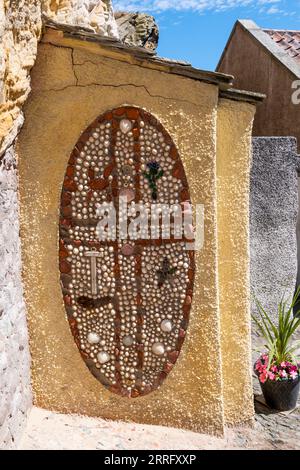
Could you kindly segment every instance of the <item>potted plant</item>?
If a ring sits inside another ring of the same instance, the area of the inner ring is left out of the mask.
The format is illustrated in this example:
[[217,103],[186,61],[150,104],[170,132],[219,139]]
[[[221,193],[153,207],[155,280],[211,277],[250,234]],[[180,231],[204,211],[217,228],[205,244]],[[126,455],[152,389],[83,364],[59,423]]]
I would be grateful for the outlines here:
[[300,347],[300,341],[293,341],[293,336],[300,326],[300,319],[293,315],[293,310],[299,299],[300,293],[300,288],[298,288],[290,306],[284,298],[280,302],[278,308],[278,324],[274,323],[259,301],[255,299],[257,310],[257,314],[253,315],[253,319],[265,341],[266,350],[255,363],[254,369],[257,376],[266,402],[271,408],[282,411],[288,411],[296,407],[300,389],[300,364],[294,355],[295,351]]

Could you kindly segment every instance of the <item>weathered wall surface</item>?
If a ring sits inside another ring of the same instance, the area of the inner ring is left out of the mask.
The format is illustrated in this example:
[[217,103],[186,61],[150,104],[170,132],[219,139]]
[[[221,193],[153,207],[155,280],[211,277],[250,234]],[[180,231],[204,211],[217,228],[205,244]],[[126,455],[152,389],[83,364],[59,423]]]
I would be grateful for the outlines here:
[[238,24],[229,46],[218,68],[218,72],[228,73],[235,76],[234,85],[236,88],[264,93],[268,96],[263,103],[258,107],[254,122],[253,133],[254,136],[295,136],[298,140],[298,150],[300,143],[300,127],[299,123],[300,109],[300,105],[294,105],[291,100],[292,94],[292,84],[297,78],[289,71],[285,67],[285,66],[275,59],[270,52],[265,49],[262,45]]
[[[32,375],[35,403],[40,406],[65,412],[75,412],[108,418],[185,427],[200,431],[223,433],[223,414],[217,276],[216,211],[216,150],[215,145],[218,87],[128,63],[125,55],[120,57],[114,52],[112,58],[103,56],[100,45],[72,39],[63,39],[53,29],[39,46],[38,58],[32,74],[32,93],[25,107],[26,120],[19,139],[21,210],[24,275],[33,364]],[[106,390],[90,373],[82,360],[69,330],[59,282],[58,255],[58,229],[61,188],[69,156],[81,133],[99,115],[124,103],[145,108],[159,119],[171,135],[179,150],[188,178],[193,202],[206,204],[205,248],[197,254],[197,272],[194,291],[195,295],[188,334],[177,364],[160,389],[144,397],[128,400]]]
[[6,153],[0,164],[0,449],[14,448],[17,444],[26,421],[26,414],[31,405],[30,374],[30,361],[25,309],[21,278],[21,266],[19,232],[17,182],[16,163],[13,150],[11,147]]
[[277,320],[277,309],[278,303],[284,294],[292,296],[295,288],[297,272],[297,245],[296,232],[298,208],[298,193],[297,170],[300,166],[300,159],[297,155],[297,143],[295,138],[253,138],[253,159],[251,176],[251,288],[253,292],[274,319]]
[[113,13],[112,0],[42,0],[43,13],[50,18],[58,22],[66,24],[82,26],[93,29],[97,33],[108,36],[118,37],[118,30]]
[[231,426],[251,419],[254,415],[251,373],[251,326],[249,288],[249,266],[250,262],[249,243],[249,197],[251,153],[251,134],[255,107],[249,104],[222,99],[219,104],[218,115],[217,150],[218,251],[221,333],[221,342],[223,381],[223,390],[225,422]]

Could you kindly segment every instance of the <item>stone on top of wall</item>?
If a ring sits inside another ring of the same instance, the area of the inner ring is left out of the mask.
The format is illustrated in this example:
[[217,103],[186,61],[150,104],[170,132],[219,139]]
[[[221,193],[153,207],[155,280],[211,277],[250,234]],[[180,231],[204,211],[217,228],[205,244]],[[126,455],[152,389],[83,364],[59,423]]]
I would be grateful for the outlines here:
[[16,447],[21,436],[26,420],[26,415],[31,405],[30,370],[30,360],[25,308],[21,278],[21,263],[19,231],[17,185],[17,176],[15,156],[11,146],[4,156],[0,164],[0,378],[0,449],[10,449]]
[[[297,170],[300,166],[300,159],[297,153],[297,140],[292,137],[258,137],[253,139],[253,159],[251,175],[251,189],[250,202],[251,212],[250,216],[251,232],[250,238],[251,250],[251,288],[253,292],[270,314],[273,319],[277,320],[277,306],[283,294],[292,296],[296,285],[297,267],[297,243],[296,232],[298,208],[298,183]],[[252,309],[256,308],[253,302]]]
[[115,12],[115,18],[118,26],[120,39],[126,44],[130,46],[135,46],[144,47],[150,50],[154,50],[158,47],[159,34],[159,30],[156,22],[153,16],[147,14],[141,13]]

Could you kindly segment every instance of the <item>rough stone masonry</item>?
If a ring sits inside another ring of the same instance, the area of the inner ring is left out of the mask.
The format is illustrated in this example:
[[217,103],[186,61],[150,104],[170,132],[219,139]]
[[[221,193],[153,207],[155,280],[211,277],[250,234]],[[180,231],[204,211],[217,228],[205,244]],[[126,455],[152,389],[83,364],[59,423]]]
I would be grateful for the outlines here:
[[155,19],[149,15],[141,13],[136,13],[116,12],[115,17],[118,27],[120,39],[126,44],[130,46],[140,46],[150,50],[154,50],[158,47],[159,31]]
[[10,146],[0,164],[0,378],[0,448],[12,448],[19,440],[26,418],[27,411],[31,405],[30,374],[30,361],[27,330],[25,315],[25,308],[21,278],[21,262],[19,232],[17,178],[16,164],[13,150]]

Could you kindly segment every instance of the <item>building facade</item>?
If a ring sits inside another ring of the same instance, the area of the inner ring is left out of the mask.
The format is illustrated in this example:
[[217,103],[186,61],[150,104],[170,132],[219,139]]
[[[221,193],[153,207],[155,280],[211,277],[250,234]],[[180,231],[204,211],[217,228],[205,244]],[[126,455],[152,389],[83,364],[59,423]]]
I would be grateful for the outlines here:
[[300,43],[300,33],[296,31],[279,31],[259,28],[252,20],[239,20],[235,25],[217,67],[217,71],[234,75],[235,79],[235,86],[241,89],[257,91],[266,94],[266,99],[258,109],[255,119],[253,130],[253,136],[272,136],[297,137],[299,147],[300,139],[300,105],[299,94],[296,93],[300,83],[300,61],[299,57]]

